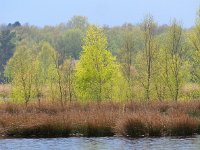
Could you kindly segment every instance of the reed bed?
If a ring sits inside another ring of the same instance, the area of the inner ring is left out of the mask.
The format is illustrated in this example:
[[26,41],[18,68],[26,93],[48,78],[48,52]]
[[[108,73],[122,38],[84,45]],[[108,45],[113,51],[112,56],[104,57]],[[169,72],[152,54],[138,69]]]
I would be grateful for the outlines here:
[[157,136],[155,137],[164,136],[189,136],[200,133],[200,101],[178,102],[139,102],[117,103],[113,102],[91,103],[84,104],[76,102],[68,103],[62,108],[58,103],[53,103],[45,101],[39,105],[36,103],[30,103],[27,107],[23,104],[3,103],[0,106],[0,133],[1,137],[58,137],[81,136],[93,137],[104,136],[117,136],[136,137]]

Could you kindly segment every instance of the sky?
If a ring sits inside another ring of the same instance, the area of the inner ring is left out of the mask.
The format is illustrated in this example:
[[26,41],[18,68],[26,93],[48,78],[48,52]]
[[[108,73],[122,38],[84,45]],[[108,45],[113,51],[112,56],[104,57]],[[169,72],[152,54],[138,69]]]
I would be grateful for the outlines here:
[[75,15],[87,16],[90,23],[101,25],[105,25],[114,26],[121,25],[125,23],[132,23],[134,24],[141,23],[144,18],[147,14],[151,14],[155,20],[159,24],[168,24],[175,18],[180,21],[183,26],[188,28],[194,25],[195,21],[196,13],[200,5],[200,0],[0,0],[0,24],[5,24],[12,23],[18,21],[23,24],[26,23],[33,25],[39,26],[41,27],[45,25],[57,25],[60,23],[66,23],[69,19]]

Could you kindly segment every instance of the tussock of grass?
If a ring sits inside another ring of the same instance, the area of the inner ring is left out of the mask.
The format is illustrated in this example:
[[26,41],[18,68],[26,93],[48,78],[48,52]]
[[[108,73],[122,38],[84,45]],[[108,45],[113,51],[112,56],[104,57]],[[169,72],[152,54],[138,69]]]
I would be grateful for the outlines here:
[[168,131],[169,129],[169,134],[173,136],[188,136],[192,135],[197,131],[198,125],[198,121],[195,119],[185,115],[181,115],[179,116],[173,117],[171,120],[171,122],[168,128],[169,128]]
[[146,128],[144,123],[142,121],[138,116],[132,116],[134,117],[127,116],[127,117],[121,120],[118,125],[117,128],[116,132],[124,136],[138,137],[143,136],[144,136],[146,132]]

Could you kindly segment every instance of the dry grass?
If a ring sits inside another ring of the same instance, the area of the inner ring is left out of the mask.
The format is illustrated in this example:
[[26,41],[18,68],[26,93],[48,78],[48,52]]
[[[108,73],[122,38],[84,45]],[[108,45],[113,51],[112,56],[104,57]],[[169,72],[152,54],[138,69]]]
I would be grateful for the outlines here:
[[0,100],[6,100],[6,98],[8,98],[11,92],[11,85],[7,84],[0,84]]
[[148,136],[186,136],[196,134],[200,132],[200,102],[196,101],[190,102],[181,102],[177,103],[169,102],[154,102],[148,103],[140,102],[118,103],[111,102],[99,103],[86,103],[88,104],[72,103],[67,104],[62,109],[58,103],[42,102],[39,108],[38,103],[30,103],[27,108],[25,105],[19,104],[6,103],[0,105],[0,132],[2,136],[11,137],[57,137],[80,136],[108,136],[119,135],[135,137]]

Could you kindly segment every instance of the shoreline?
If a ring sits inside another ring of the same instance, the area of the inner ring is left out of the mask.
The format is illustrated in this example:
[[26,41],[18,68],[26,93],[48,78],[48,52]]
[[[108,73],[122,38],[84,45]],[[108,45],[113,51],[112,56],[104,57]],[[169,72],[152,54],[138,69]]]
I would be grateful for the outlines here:
[[175,138],[179,139],[180,137],[180,139],[189,138],[197,138],[195,137],[200,136],[200,134],[193,134],[195,135],[183,136],[143,136],[137,137],[123,136],[119,135],[109,136],[81,136],[83,135],[77,136],[78,135],[74,136],[75,135],[66,136],[44,137],[31,136],[27,137],[19,136],[0,136],[0,140],[9,139],[53,139],[57,138],[55,139],[66,138],[118,138],[133,139],[153,138],[157,139],[155,138]]

